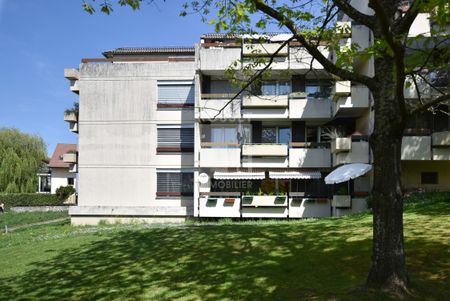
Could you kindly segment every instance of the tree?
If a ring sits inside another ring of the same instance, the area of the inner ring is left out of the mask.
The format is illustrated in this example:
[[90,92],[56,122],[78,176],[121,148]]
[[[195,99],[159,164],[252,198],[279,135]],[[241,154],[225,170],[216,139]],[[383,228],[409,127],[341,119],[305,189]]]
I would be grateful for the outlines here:
[[[449,36],[450,8],[446,0],[367,0],[368,7],[363,7],[364,1],[330,0],[317,1],[305,0],[277,1],[249,0],[233,1],[203,0],[185,4],[182,16],[192,11],[200,14],[203,20],[215,25],[216,30],[234,33],[246,33],[263,32],[269,28],[277,27],[292,34],[287,43],[294,39],[302,45],[312,57],[311,64],[315,59],[331,74],[338,78],[364,84],[371,91],[374,102],[374,129],[369,141],[374,160],[373,205],[373,248],[372,263],[367,282],[369,287],[401,293],[408,292],[408,278],[406,270],[403,237],[403,207],[401,179],[401,144],[406,122],[413,116],[431,110],[437,110],[440,103],[450,100],[448,77],[449,67]],[[365,49],[354,43],[342,48],[339,42],[349,29],[337,26],[335,21],[343,14],[371,30],[373,39],[371,45]],[[408,31],[419,13],[429,13],[432,24],[431,36],[421,35],[409,38]],[[354,59],[365,60],[373,59],[374,74],[367,74],[351,68]],[[118,0],[117,4],[138,9],[142,0]],[[414,89],[417,95],[413,101],[404,97],[404,87]],[[336,61],[325,56],[319,46],[323,44],[336,55]],[[264,72],[255,72],[253,76],[248,76],[243,89],[249,86]],[[100,6],[102,11],[109,14],[112,10],[112,4],[105,0]],[[94,12],[93,3],[83,2],[87,12]],[[265,62],[268,68],[272,62],[271,58]],[[364,9],[356,8],[355,3]]]
[[20,132],[18,129],[10,128],[0,128],[0,192],[11,193],[32,193],[36,192],[37,182],[37,178],[36,174],[39,168],[43,167],[47,158],[47,152],[45,144],[41,137]]

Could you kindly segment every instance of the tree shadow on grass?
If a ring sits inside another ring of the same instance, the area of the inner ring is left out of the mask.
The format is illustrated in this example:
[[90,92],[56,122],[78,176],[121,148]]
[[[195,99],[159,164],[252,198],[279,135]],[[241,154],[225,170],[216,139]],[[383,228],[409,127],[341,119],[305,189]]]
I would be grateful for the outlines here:
[[320,226],[305,223],[296,225],[230,225],[151,228],[140,230],[124,230],[106,234],[99,240],[71,249],[62,250],[49,261],[34,263],[30,271],[24,275],[0,279],[0,300],[175,300],[325,300],[348,299],[361,300],[361,296],[357,296],[352,293],[353,288],[363,284],[370,264],[370,237],[349,231],[343,233],[330,223],[324,223]]

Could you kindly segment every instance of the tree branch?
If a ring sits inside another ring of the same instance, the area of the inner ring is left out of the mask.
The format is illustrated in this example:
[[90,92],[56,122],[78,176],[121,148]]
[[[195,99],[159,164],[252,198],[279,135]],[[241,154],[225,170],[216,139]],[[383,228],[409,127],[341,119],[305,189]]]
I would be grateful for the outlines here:
[[335,5],[342,11],[351,18],[357,22],[363,24],[369,28],[373,30],[375,27],[375,20],[374,16],[371,16],[363,13],[359,11],[349,4],[349,2],[345,0],[332,0]]
[[446,101],[450,100],[450,93],[448,94],[446,94],[442,95],[431,101],[413,109],[410,113],[413,114],[425,111],[426,110],[433,106],[437,105],[445,101]]
[[393,29],[396,34],[408,34],[410,27],[419,13],[419,8],[422,2],[421,0],[415,0],[404,15],[403,17],[395,21]]
[[289,29],[293,35],[305,48],[327,71],[340,77],[349,80],[358,82],[363,84],[372,89],[375,89],[376,84],[374,79],[370,77],[360,74],[355,73],[338,67],[334,64],[321,53],[319,49],[309,42],[306,39],[304,35],[300,34],[300,31],[291,19],[290,19],[283,14],[271,7],[261,0],[252,0],[253,3],[258,10],[268,15],[276,20]]

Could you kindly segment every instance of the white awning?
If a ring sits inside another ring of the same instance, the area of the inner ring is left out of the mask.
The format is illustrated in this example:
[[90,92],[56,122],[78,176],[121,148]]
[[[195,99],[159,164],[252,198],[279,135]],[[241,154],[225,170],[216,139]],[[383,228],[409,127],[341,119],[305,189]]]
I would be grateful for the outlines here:
[[216,171],[213,175],[214,179],[230,179],[235,180],[244,179],[257,180],[261,180],[265,178],[265,172],[220,172]]
[[269,173],[269,177],[273,179],[320,179],[322,174],[318,171],[286,171],[282,172],[274,171],[270,171]]
[[372,169],[372,165],[368,164],[356,163],[347,164],[337,168],[333,171],[327,176],[325,178],[325,184],[337,184],[357,178],[365,174]]

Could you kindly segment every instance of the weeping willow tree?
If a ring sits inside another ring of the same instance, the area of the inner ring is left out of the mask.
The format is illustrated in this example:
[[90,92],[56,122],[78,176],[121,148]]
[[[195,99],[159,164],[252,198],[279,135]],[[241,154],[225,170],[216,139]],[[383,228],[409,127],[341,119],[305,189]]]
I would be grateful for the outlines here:
[[0,128],[0,192],[9,193],[32,193],[36,191],[37,183],[37,179],[36,172],[44,165],[47,158],[47,153],[46,146],[42,138],[36,135],[30,135],[13,128]]

